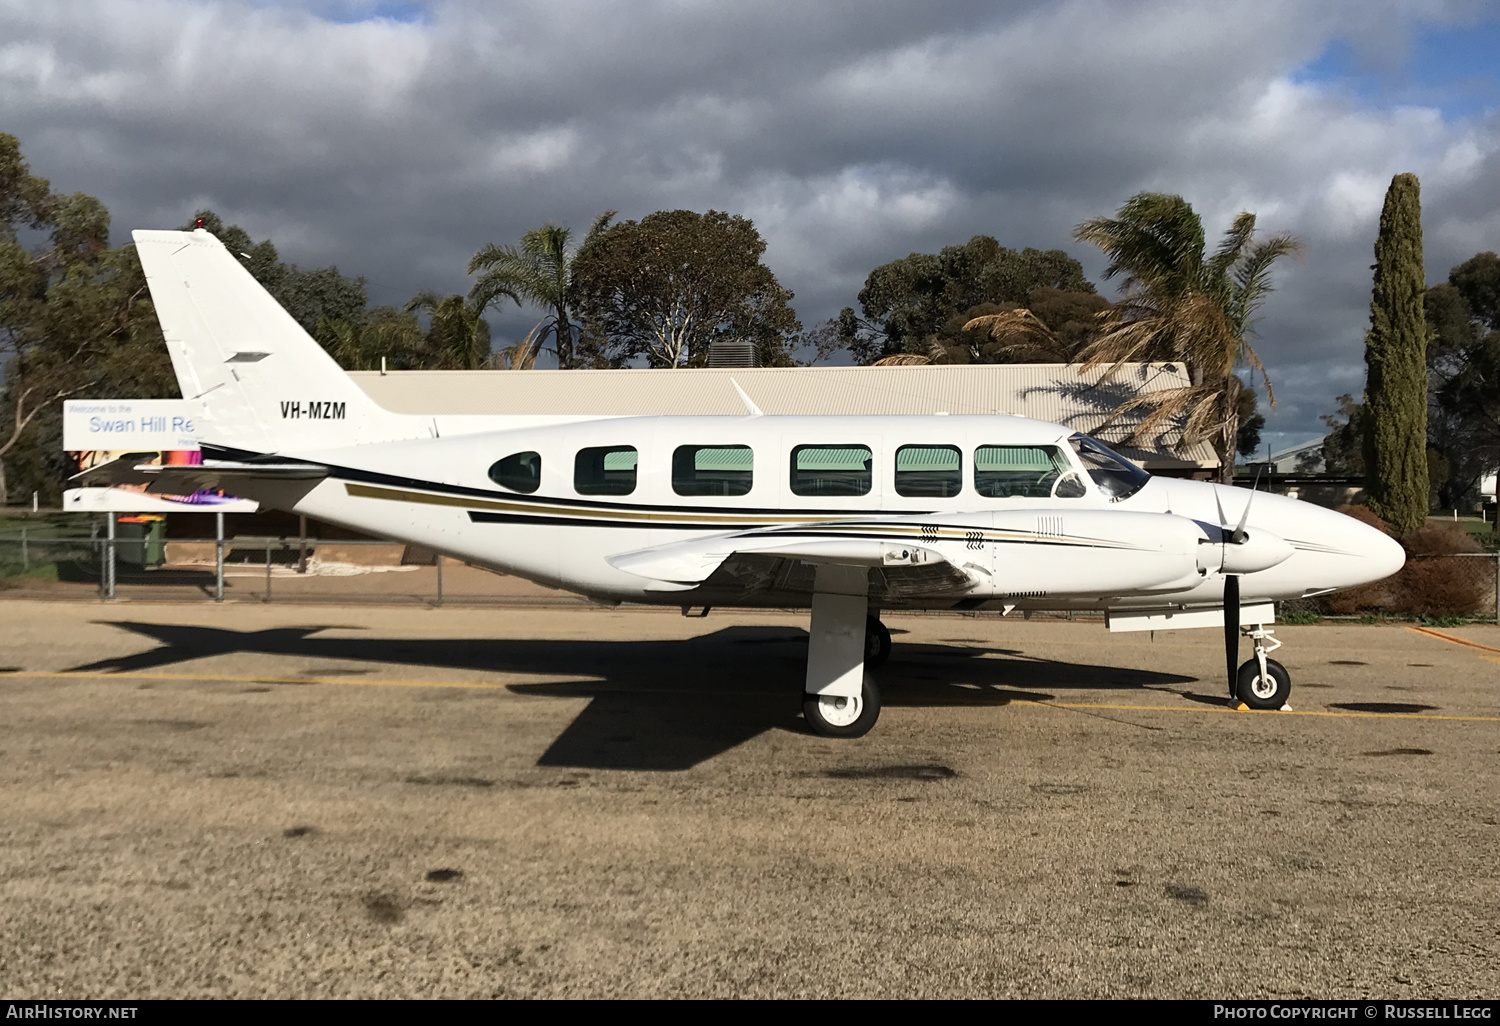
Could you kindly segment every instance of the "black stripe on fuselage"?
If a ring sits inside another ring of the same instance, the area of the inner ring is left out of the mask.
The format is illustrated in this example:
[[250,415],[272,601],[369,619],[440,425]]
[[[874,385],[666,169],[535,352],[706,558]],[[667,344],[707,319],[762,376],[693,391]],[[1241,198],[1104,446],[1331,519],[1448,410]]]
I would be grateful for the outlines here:
[[659,523],[636,520],[605,520],[570,517],[499,513],[470,510],[467,515],[473,523],[532,524],[558,526],[585,527],[712,531],[720,533],[740,532],[770,525],[687,522],[669,522]]
[[[724,515],[731,514],[795,517],[806,516],[809,521],[829,517],[882,515],[886,511],[870,510],[662,505],[602,501],[538,495],[450,484],[348,467],[323,462],[204,444],[202,448],[205,456],[212,454],[213,458],[248,462],[297,462],[327,468],[331,479],[353,482],[419,489],[440,494],[556,506],[562,508],[589,508],[626,511]],[[887,515],[920,516],[935,512],[930,510],[892,511]]]

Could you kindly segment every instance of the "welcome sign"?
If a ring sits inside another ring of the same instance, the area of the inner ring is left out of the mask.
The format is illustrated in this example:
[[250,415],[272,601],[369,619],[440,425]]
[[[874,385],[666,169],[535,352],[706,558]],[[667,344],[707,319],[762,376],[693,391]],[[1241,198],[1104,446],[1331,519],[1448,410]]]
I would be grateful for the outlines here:
[[199,447],[194,431],[192,405],[183,400],[147,400],[107,399],[103,400],[67,400],[64,404],[63,429],[63,448],[69,452],[110,451],[197,451]]

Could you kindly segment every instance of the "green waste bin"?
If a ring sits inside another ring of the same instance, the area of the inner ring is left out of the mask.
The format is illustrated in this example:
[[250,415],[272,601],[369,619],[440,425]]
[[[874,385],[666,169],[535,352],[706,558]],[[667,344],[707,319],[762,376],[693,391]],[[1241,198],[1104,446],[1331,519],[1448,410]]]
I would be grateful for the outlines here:
[[116,528],[116,554],[118,563],[125,566],[141,568],[160,566],[164,561],[165,537],[165,521],[160,519],[141,522],[118,522]]

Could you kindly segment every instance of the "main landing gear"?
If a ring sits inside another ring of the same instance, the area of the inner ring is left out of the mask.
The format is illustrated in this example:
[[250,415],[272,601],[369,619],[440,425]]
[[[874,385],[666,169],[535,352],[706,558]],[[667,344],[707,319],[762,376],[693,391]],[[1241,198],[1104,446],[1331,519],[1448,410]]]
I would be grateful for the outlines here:
[[865,635],[865,668],[868,670],[877,668],[886,662],[891,652],[892,643],[890,631],[877,616],[869,614],[866,618]]
[[1250,637],[1254,644],[1254,656],[1239,666],[1231,691],[1231,697],[1236,698],[1250,709],[1261,710],[1282,709],[1286,707],[1291,688],[1290,674],[1279,661],[1267,657],[1284,644],[1272,636],[1272,632],[1263,625],[1241,628],[1241,633]]
[[885,661],[890,651],[890,634],[877,617],[869,615],[868,568],[825,564],[816,566],[803,707],[805,720],[812,731],[824,737],[850,738],[864,736],[875,724],[881,711],[878,687],[865,671]]
[[865,657],[859,695],[850,697],[824,694],[805,693],[803,703],[804,716],[810,728],[817,734],[827,737],[860,737],[874,727],[880,713],[880,697],[878,688],[867,672],[879,666],[888,659],[891,649],[891,634],[877,616],[870,615],[865,619],[864,640]]

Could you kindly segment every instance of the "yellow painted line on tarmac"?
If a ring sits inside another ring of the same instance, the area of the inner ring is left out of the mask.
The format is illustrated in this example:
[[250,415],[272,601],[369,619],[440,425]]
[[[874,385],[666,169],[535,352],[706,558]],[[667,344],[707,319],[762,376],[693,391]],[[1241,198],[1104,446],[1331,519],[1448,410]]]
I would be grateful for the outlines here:
[[1490,653],[1500,654],[1500,648],[1485,645],[1425,627],[1408,626],[1408,630],[1450,643],[1479,650]]
[[1352,711],[1296,710],[1238,710],[1227,707],[1197,707],[1091,703],[1071,703],[1050,701],[1014,700],[1011,704],[1045,707],[1148,711],[1186,712],[1195,713],[1226,713],[1240,711],[1269,715],[1306,716],[1337,718],[1381,718],[1401,720],[1444,720],[1490,722],[1500,722],[1500,717],[1480,716],[1459,716],[1411,713],[1387,713]]
[[[410,687],[439,687],[493,689],[503,689],[509,685],[497,683],[420,680],[358,679],[351,678],[247,676],[218,674],[198,675],[140,672],[33,671],[32,671],[11,670],[0,672],[0,679],[11,677],[114,680],[119,679],[133,679],[202,682],[265,683],[288,684],[348,684]],[[578,678],[569,676],[570,682]]]

